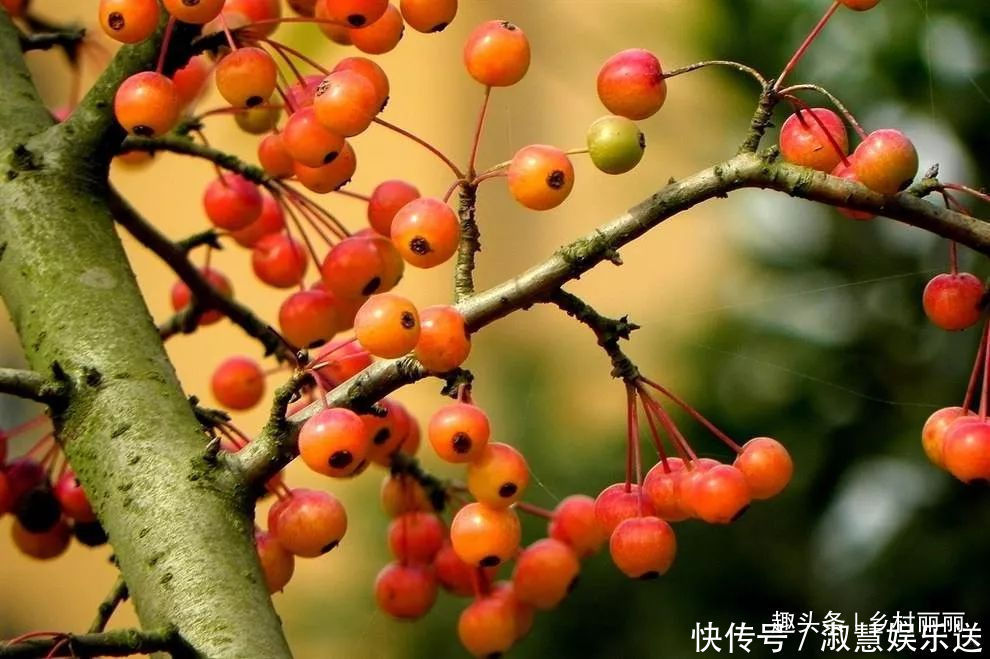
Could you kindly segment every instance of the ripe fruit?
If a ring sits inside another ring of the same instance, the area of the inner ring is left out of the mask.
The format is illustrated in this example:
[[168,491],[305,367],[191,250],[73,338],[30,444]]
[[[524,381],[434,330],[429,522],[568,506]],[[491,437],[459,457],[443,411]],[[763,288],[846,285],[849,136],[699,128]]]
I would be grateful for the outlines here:
[[705,522],[726,524],[733,521],[747,509],[751,501],[751,496],[746,478],[738,468],[729,465],[719,464],[701,473],[687,485],[687,489],[684,494],[685,500],[695,515]]
[[595,500],[595,516],[604,532],[610,534],[624,520],[630,518],[650,515],[654,514],[652,503],[640,492],[640,488],[635,484],[616,483],[604,489]]
[[350,341],[332,341],[317,352],[312,358],[312,364],[317,365],[316,373],[324,383],[325,388],[332,388],[349,379],[372,364],[372,356],[357,343]]
[[585,495],[571,495],[560,501],[554,510],[553,518],[548,525],[548,536],[570,545],[580,559],[598,552],[608,535],[598,522],[595,512],[595,500]]
[[275,129],[281,114],[281,108],[272,106],[272,101],[270,97],[264,104],[249,108],[241,108],[233,115],[235,122],[241,130],[252,135],[262,135]]
[[390,84],[387,76],[383,69],[375,62],[365,57],[348,57],[340,60],[333,68],[332,73],[343,71],[351,71],[360,75],[370,83],[375,91],[376,97],[375,112],[381,111],[387,103],[390,91]]
[[263,207],[263,201],[258,186],[237,174],[226,172],[209,184],[204,192],[203,201],[205,211],[212,224],[218,228],[231,231],[245,228],[260,217]]
[[372,82],[364,75],[356,71],[345,69],[331,73],[321,82],[316,91],[312,108],[318,121],[329,131],[345,137],[352,137],[365,131],[381,107],[382,101]]
[[270,533],[258,530],[255,534],[255,541],[260,563],[269,593],[281,592],[290,580],[294,571],[294,558]]
[[527,635],[531,629],[535,618],[535,611],[533,607],[520,601],[515,592],[514,584],[510,581],[501,581],[493,584],[490,593],[490,597],[503,600],[514,612],[515,620],[515,636],[517,641]]
[[414,563],[426,564],[431,563],[443,544],[446,530],[443,523],[437,515],[431,512],[409,512],[394,519],[389,524],[387,534],[389,548],[397,560],[403,564]]
[[220,404],[227,408],[235,410],[245,410],[255,406],[262,398],[265,388],[265,376],[259,364],[251,358],[235,356],[227,359],[218,366],[211,379],[211,387],[214,396]]
[[669,522],[681,521],[690,517],[690,513],[682,507],[680,493],[681,481],[685,474],[685,466],[683,460],[678,457],[669,457],[664,461],[658,462],[647,474],[643,481],[643,491],[650,501],[655,511],[656,516]]
[[952,423],[968,413],[961,407],[948,407],[935,411],[926,421],[922,430],[922,445],[926,454],[933,464],[941,468],[945,468],[944,459],[944,441],[947,432]]
[[344,147],[345,141],[341,135],[328,129],[317,117],[314,107],[306,107],[292,114],[286,123],[281,136],[283,146],[289,155],[300,164],[313,169],[333,162],[340,154]]
[[404,30],[404,23],[398,10],[393,5],[389,4],[384,14],[374,22],[359,29],[349,29],[348,35],[353,45],[363,52],[371,54],[383,54],[393,50],[403,36]]
[[970,420],[966,417],[962,417],[950,424],[945,434],[943,445],[943,456],[945,468],[960,480],[967,483],[978,480],[990,480],[990,424],[983,420]]
[[[231,12],[242,15],[249,23],[255,23],[263,21],[271,21],[281,17],[281,0],[226,0],[223,9],[224,14]],[[252,26],[251,31],[267,37],[271,35],[278,27],[277,22],[264,25]]]
[[279,326],[282,334],[291,345],[305,348],[320,344],[332,338],[340,330],[340,322],[338,318],[336,300],[331,294],[321,290],[305,290],[293,293],[281,304],[279,311]]
[[738,454],[733,464],[743,475],[753,499],[759,500],[771,498],[783,490],[790,481],[793,474],[793,462],[787,449],[780,442],[768,437],[760,437],[749,440],[742,448],[742,452]]
[[157,0],[101,0],[99,6],[99,20],[102,30],[111,38],[124,43],[137,43],[149,37],[155,30],[158,23],[160,10]]
[[298,444],[300,456],[307,465],[316,472],[333,477],[344,477],[352,475],[363,466],[370,444],[370,440],[365,425],[359,416],[352,411],[342,408],[329,408],[321,411],[305,422],[299,434]]
[[453,256],[456,251],[460,237],[460,228],[457,216],[452,209],[439,199],[426,197],[413,200],[401,208],[393,218],[390,231],[392,240],[404,260],[415,267],[432,268],[445,262]]
[[290,115],[306,107],[310,107],[313,102],[317,88],[322,81],[324,76],[317,74],[311,74],[309,75],[304,75],[302,81],[298,81],[288,86],[286,90],[286,95],[288,99],[288,110]]
[[355,173],[357,165],[355,152],[349,143],[345,141],[339,155],[328,164],[317,167],[308,167],[299,162],[294,162],[294,173],[299,182],[312,191],[322,194],[337,190],[349,182]]
[[[831,173],[834,176],[861,184],[862,183],[851,165],[847,166],[841,162]],[[838,207],[835,209],[843,215],[851,219],[862,221],[866,221],[874,219],[875,215],[867,212]]]
[[170,14],[180,21],[195,24],[206,24],[219,16],[224,4],[224,0],[162,0],[163,5]]
[[408,512],[432,511],[433,507],[425,490],[421,484],[412,477],[404,474],[387,475],[381,484],[380,494],[381,506],[386,515],[393,518]]
[[211,61],[204,55],[196,55],[189,59],[185,66],[175,71],[172,76],[173,86],[178,97],[181,108],[189,107],[200,95],[203,90],[206,81],[212,69]]
[[407,299],[391,293],[383,293],[371,297],[360,308],[355,316],[354,327],[355,334],[360,344],[373,355],[384,358],[397,358],[407,353],[415,347],[420,331],[418,314],[414,305]]
[[870,133],[855,150],[851,160],[852,168],[859,180],[869,188],[883,194],[893,194],[907,187],[916,176],[919,164],[918,154],[912,142],[902,132],[892,129],[882,129]]
[[655,578],[665,573],[672,564],[676,554],[676,539],[673,531],[668,523],[656,517],[646,516],[627,519],[617,526],[611,536],[609,547],[613,561],[619,569],[629,577],[643,579]]
[[65,472],[59,479],[54,488],[54,494],[60,505],[63,513],[68,517],[78,522],[96,522],[96,516],[84,491],[81,484],[71,470]]
[[474,594],[476,585],[486,584],[494,574],[494,568],[483,569],[479,575],[479,569],[464,562],[457,555],[449,541],[445,541],[434,558],[433,565],[438,581],[443,588],[455,595],[466,597]]
[[347,527],[347,517],[345,509],[338,499],[329,493],[307,489],[299,488],[291,491],[291,496],[274,503],[268,514],[269,533],[275,536],[281,546],[296,556],[315,557],[327,553],[336,547],[345,534]]
[[56,497],[47,479],[40,484],[28,490],[19,496],[15,501],[14,510],[18,522],[28,531],[34,533],[41,533],[48,530],[59,521],[62,516],[60,504]]
[[512,601],[506,598],[491,595],[473,601],[460,615],[458,623],[458,635],[465,648],[476,657],[499,657],[510,649],[517,639],[517,615]]
[[849,146],[846,128],[840,117],[827,108],[812,108],[808,110],[799,110],[787,118],[781,128],[779,142],[781,154],[787,162],[829,173],[837,167],[848,153]]
[[846,7],[856,11],[865,11],[873,8],[878,5],[880,0],[838,0]]
[[388,6],[387,0],[315,0],[323,6],[325,18],[357,28],[371,24],[380,18],[385,12]]
[[521,205],[534,210],[546,210],[556,207],[566,199],[574,185],[574,172],[572,164],[565,152],[552,146],[540,145],[532,145],[520,149],[514,156],[508,168],[508,184],[510,193]]
[[403,18],[408,25],[419,32],[428,33],[440,32],[450,24],[456,15],[458,4],[457,0],[400,0],[400,10]]
[[114,98],[114,112],[117,120],[126,132],[143,137],[151,137],[167,133],[177,121],[180,109],[180,102],[171,79],[161,74],[150,71],[144,71],[128,77],[119,87]]
[[603,104],[611,113],[635,120],[645,119],[656,113],[663,105],[666,99],[667,89],[660,62],[651,52],[641,49],[628,49],[615,54],[606,61],[598,73],[597,82],[598,95]]
[[299,242],[283,233],[263,236],[255,245],[252,252],[252,266],[255,274],[262,282],[277,288],[287,288],[297,285],[302,279],[306,271],[308,263],[308,257],[304,248]]
[[519,545],[521,537],[521,530],[518,516],[512,508],[492,508],[480,503],[471,503],[460,509],[452,521],[450,531],[451,542],[456,553],[464,561],[474,566],[485,567],[494,567],[513,556]]
[[325,258],[321,267],[321,273],[324,286],[342,298],[351,299],[362,298],[387,289],[383,286],[385,265],[381,253],[374,242],[362,236],[352,236],[339,242],[332,247]]
[[530,477],[528,466],[522,454],[514,448],[504,443],[489,442],[479,456],[467,466],[467,488],[478,502],[493,507],[506,507],[519,500],[528,485]]
[[428,439],[439,457],[449,462],[458,463],[470,462],[480,457],[489,440],[491,431],[488,416],[478,407],[467,403],[457,402],[445,406],[436,411],[430,419],[428,429]]
[[548,610],[556,607],[573,588],[576,584],[580,567],[577,556],[571,547],[560,541],[548,537],[534,543],[521,552],[517,559],[512,578],[515,593],[520,601],[541,610]]
[[463,316],[454,306],[438,305],[423,309],[420,313],[420,336],[415,348],[414,354],[427,370],[437,373],[446,373],[461,365],[468,357],[471,347],[470,337]]
[[370,226],[381,235],[390,237],[392,222],[397,212],[410,202],[420,197],[420,193],[416,187],[404,181],[398,180],[390,180],[379,184],[372,192],[367,208],[367,215]]
[[982,282],[971,273],[961,272],[956,274],[947,273],[939,274],[929,281],[923,292],[923,306],[926,314],[933,324],[945,330],[954,331],[962,330],[977,324],[982,313],[981,303],[985,292]]
[[403,406],[397,402],[389,399],[384,399],[378,403],[384,410],[386,415],[368,414],[362,416],[372,442],[369,452],[369,459],[386,467],[390,465],[392,455],[398,450],[410,432],[411,424],[410,416]]
[[531,56],[529,43],[525,34],[519,27],[508,21],[492,20],[483,23],[476,27],[468,37],[463,53],[464,62],[469,74],[481,84],[493,87],[502,87],[514,85],[522,79],[528,70]]
[[[204,268],[199,271],[210,285],[222,296],[231,297],[233,293],[232,285],[226,276],[213,268]],[[178,312],[187,308],[192,303],[192,294],[190,288],[180,279],[172,286],[170,298],[173,310]],[[203,326],[214,324],[223,318],[223,314],[215,309],[203,313],[199,316],[198,324]]]
[[11,527],[11,536],[14,544],[22,553],[35,559],[44,560],[54,558],[62,554],[66,550],[71,539],[71,533],[68,525],[65,520],[61,519],[48,529],[39,533],[28,531],[20,522],[15,520]]
[[609,174],[618,175],[632,170],[641,160],[646,146],[645,136],[633,121],[619,116],[612,115],[601,117],[590,125],[587,135],[587,144],[592,162],[599,170]]
[[232,231],[231,235],[240,246],[247,247],[253,247],[262,237],[280,232],[285,228],[284,213],[280,204],[271,194],[264,192],[262,196],[262,209],[258,218],[244,228]]
[[287,178],[293,175],[293,164],[294,160],[286,148],[281,133],[273,133],[268,135],[258,144],[258,161],[267,174],[276,178]]
[[720,464],[717,460],[706,458],[698,458],[685,463],[685,471],[681,479],[677,493],[681,508],[691,516],[698,517],[693,508],[692,489],[696,480],[706,471]]
[[437,591],[437,581],[432,567],[421,565],[405,565],[395,562],[385,566],[378,574],[375,581],[375,597],[380,608],[393,617],[406,620],[412,620],[422,617],[431,609],[436,599]]
[[352,45],[350,37],[350,28],[345,25],[323,22],[329,19],[328,12],[325,2],[316,2],[313,14],[320,22],[316,24],[320,31],[333,42],[340,45],[347,46]]
[[274,93],[277,80],[277,68],[273,59],[267,52],[259,48],[247,46],[237,49],[224,56],[217,65],[215,78],[218,91],[233,107],[253,107],[263,103]]

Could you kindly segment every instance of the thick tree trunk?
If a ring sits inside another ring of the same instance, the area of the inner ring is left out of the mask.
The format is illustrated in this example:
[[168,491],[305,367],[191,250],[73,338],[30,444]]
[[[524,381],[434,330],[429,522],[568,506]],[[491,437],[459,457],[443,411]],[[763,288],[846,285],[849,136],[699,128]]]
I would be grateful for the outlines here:
[[228,470],[204,460],[206,439],[176,378],[117,237],[106,201],[105,167],[67,156],[75,149],[52,142],[51,133],[36,133],[51,121],[43,117],[19,58],[11,59],[16,35],[5,13],[0,14],[0,83],[0,156],[0,289],[30,364],[38,373],[64,372],[70,383],[68,405],[54,416],[60,443],[82,482],[108,535],[145,629],[176,626],[191,656],[271,659],[290,656],[253,549],[253,501]]

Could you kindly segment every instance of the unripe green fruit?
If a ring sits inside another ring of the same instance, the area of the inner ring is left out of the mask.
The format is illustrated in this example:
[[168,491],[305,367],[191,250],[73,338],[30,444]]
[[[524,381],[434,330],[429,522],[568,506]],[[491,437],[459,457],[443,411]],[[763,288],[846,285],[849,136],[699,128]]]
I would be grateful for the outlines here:
[[608,115],[600,118],[590,125],[587,136],[587,144],[592,162],[600,170],[606,173],[615,175],[630,171],[641,161],[645,148],[645,137],[634,121],[623,117]]

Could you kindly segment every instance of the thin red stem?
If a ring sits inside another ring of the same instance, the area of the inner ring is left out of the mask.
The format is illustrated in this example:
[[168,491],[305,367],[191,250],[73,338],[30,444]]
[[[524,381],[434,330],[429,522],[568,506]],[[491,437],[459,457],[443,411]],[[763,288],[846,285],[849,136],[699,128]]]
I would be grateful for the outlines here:
[[430,143],[410,132],[380,118],[376,117],[373,121],[378,124],[395,132],[413,141],[422,146],[438,157],[448,166],[458,179],[465,179],[464,175],[454,162]]
[[163,72],[165,60],[173,32],[176,20],[174,17],[170,17],[166,25],[166,26],[155,70],[159,75]]
[[54,437],[52,433],[47,433],[36,441],[24,454],[26,458],[46,447],[49,441],[52,441]]
[[789,101],[798,108],[797,111],[798,120],[804,124],[806,123],[802,113],[807,113],[824,133],[831,146],[839,156],[842,164],[848,167],[852,164],[848,159],[846,154],[837,141],[831,132],[821,119],[808,105],[796,97],[792,96],[787,96]]
[[226,17],[222,11],[219,15],[220,21],[225,35],[231,50],[236,51],[238,48],[227,22]]
[[445,193],[442,200],[446,203],[457,189],[468,182],[462,179],[458,179],[451,184]]
[[[990,371],[990,346],[985,346],[983,352],[984,359],[983,368],[983,377],[982,390],[979,411],[980,416],[982,421],[985,421],[987,416],[988,396],[990,393],[990,377],[987,376]],[[983,342],[987,343],[987,335],[990,334],[990,321],[985,325]]]
[[773,89],[778,91],[787,76],[796,66],[814,41],[822,31],[828,22],[840,6],[839,0],[833,0],[831,5],[802,43],[785,66],[781,73],[776,80]]
[[636,389],[642,401],[645,414],[651,434],[651,437],[657,451],[660,460],[666,473],[670,473],[670,469],[668,464],[666,451],[663,447],[661,438],[655,421],[650,413],[645,400],[647,394],[641,385],[637,384]]
[[305,80],[302,74],[287,53],[280,48],[273,42],[266,39],[263,42],[267,43],[286,64],[299,83],[303,85],[305,84]]
[[0,435],[8,439],[28,431],[44,423],[48,418],[46,414],[41,414],[6,431],[0,431]]
[[243,114],[255,110],[265,109],[280,110],[286,109],[284,105],[276,104],[261,104],[250,108],[242,107],[229,107],[215,108],[204,112],[194,117],[194,120],[199,121],[211,116],[231,114]]
[[469,161],[467,170],[469,179],[475,177],[475,168],[481,139],[483,132],[492,89],[491,86],[486,86],[483,100],[473,138]]
[[987,203],[990,203],[990,194],[961,184],[953,183],[945,183],[941,185],[945,189],[955,190],[967,193]]
[[631,442],[633,447],[634,465],[640,513],[642,515],[646,515],[646,509],[642,484],[642,472],[641,445],[639,431],[638,408],[637,399],[633,385],[627,381],[626,385],[627,395],[631,411],[630,427],[631,431]]
[[633,411],[634,403],[629,392],[629,384],[626,385],[627,395],[627,439],[626,456],[625,479],[625,492],[632,492],[632,484],[634,464],[633,455],[634,451],[633,442]]
[[355,192],[344,189],[334,190],[334,193],[351,198],[365,202],[369,202],[372,200],[370,196]]
[[528,514],[548,520],[552,520],[554,516],[552,511],[546,509],[538,506],[521,501],[517,501],[515,505],[517,509]]
[[679,446],[686,461],[690,462],[696,460],[697,456],[670,416],[657,401],[647,397],[647,405],[654,413],[657,419],[664,428],[667,433],[672,437]]
[[640,377],[641,381],[653,388],[668,398],[683,409],[696,420],[703,425],[712,433],[735,452],[740,454],[742,447],[712,423],[699,412],[671,391],[645,377]]
[[246,24],[238,28],[238,30],[250,31],[251,27],[264,26],[274,24],[293,23],[328,24],[346,27],[351,27],[345,22],[328,19],[324,19],[312,17],[307,17],[290,16],[271,19],[264,19]]
[[984,356],[987,346],[987,333],[990,326],[990,319],[988,319],[981,334],[981,337],[976,357],[971,372],[962,406],[964,410],[969,411],[975,391],[977,381],[982,371]]
[[[288,61],[284,53],[290,54],[309,65],[324,75],[330,75],[330,70],[324,67],[314,60],[303,53],[291,47],[279,42],[267,38],[261,40],[268,44],[278,51]],[[302,76],[298,74],[294,66],[290,64],[294,72],[296,72],[300,80],[303,80]]]

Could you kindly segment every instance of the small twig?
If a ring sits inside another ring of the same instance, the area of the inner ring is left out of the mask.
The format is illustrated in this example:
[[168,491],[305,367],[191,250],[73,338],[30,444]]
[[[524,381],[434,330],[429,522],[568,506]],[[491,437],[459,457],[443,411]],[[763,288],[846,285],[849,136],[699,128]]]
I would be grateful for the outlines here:
[[160,151],[164,151],[197,157],[211,162],[226,170],[236,173],[248,180],[265,187],[270,191],[275,191],[275,182],[261,168],[250,164],[233,155],[208,146],[202,145],[183,135],[171,134],[156,138],[146,138],[134,136],[127,137],[123,142],[118,153],[126,153],[132,151],[139,151],[153,153]]
[[118,576],[117,580],[103,602],[99,605],[97,615],[89,629],[90,634],[98,633],[103,631],[119,604],[126,600],[129,595],[127,586],[122,576]]
[[224,248],[220,242],[220,234],[214,229],[210,229],[194,234],[184,239],[176,241],[176,246],[182,251],[187,253],[200,246],[208,246],[214,249],[220,250]]
[[866,133],[855,117],[839,99],[825,88],[821,86],[813,84],[799,84],[790,86],[777,92],[782,97],[786,97],[794,92],[803,90],[814,91],[826,97],[832,104],[845,118],[850,124],[861,138],[865,137]]
[[595,334],[599,344],[609,356],[613,365],[612,376],[633,383],[639,376],[638,368],[624,353],[619,346],[619,340],[629,340],[631,332],[639,328],[636,324],[629,322],[627,317],[612,319],[604,316],[578,297],[561,289],[549,295],[548,301],[557,306],[566,313],[591,329]]
[[50,405],[55,405],[63,402],[68,393],[64,381],[46,377],[33,371],[8,368],[0,368],[0,394],[6,394]]
[[670,78],[685,74],[705,67],[714,66],[722,66],[736,69],[752,77],[759,83],[762,88],[767,86],[767,80],[761,73],[754,68],[738,62],[723,60],[709,60],[699,62],[668,71],[663,74],[664,79]]
[[19,38],[22,51],[26,52],[34,50],[47,50],[53,47],[62,47],[67,50],[76,48],[83,40],[86,34],[86,28],[79,26],[66,26],[62,28],[49,31],[30,33],[21,33]]
[[464,183],[460,190],[459,218],[460,222],[460,238],[454,275],[454,293],[455,301],[459,302],[475,293],[474,276],[476,254],[481,251],[480,234],[476,219],[476,211],[477,189],[476,185]]
[[780,98],[768,82],[763,89],[757,107],[751,120],[749,131],[745,140],[739,148],[738,153],[755,153],[759,148],[760,143],[767,129],[771,124],[773,111]]
[[126,656],[134,654],[151,654],[157,652],[168,652],[180,650],[182,644],[177,629],[170,627],[162,630],[145,632],[133,629],[119,630],[99,633],[77,634],[59,634],[44,638],[32,638],[13,643],[0,644],[0,658],[16,658],[35,659],[46,655],[58,645],[67,645],[71,655],[75,657]]

